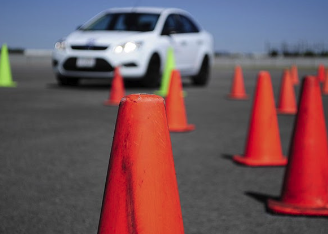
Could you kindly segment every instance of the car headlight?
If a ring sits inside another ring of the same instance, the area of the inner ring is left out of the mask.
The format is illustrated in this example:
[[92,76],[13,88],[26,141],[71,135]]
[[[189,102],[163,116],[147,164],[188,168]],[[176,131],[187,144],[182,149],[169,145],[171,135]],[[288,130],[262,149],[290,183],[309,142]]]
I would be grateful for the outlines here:
[[130,53],[136,50],[142,46],[142,42],[127,42],[121,45],[119,45],[114,48],[114,52],[118,54],[123,52],[128,53]]
[[59,40],[59,41],[55,43],[55,49],[60,50],[65,50],[66,49],[66,45],[65,40]]

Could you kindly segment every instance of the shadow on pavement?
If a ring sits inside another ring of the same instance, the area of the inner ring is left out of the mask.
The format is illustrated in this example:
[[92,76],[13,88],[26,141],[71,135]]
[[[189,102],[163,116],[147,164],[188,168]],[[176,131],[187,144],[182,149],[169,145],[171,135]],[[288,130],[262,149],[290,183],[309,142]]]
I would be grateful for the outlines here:
[[[65,89],[84,90],[106,90],[110,91],[111,87],[111,83],[107,82],[81,82],[80,84],[76,85],[67,85],[63,86],[59,85],[56,83],[50,83],[46,84],[46,88],[51,89]],[[155,92],[153,91],[159,88],[148,88],[140,86],[141,85],[136,82],[124,82],[124,88],[127,90],[134,89],[143,90],[146,92]]]
[[221,157],[224,159],[232,161],[233,155],[229,154],[221,154]]
[[269,195],[255,192],[247,191],[246,190],[245,195],[246,195],[258,201],[259,202],[266,204],[266,202],[268,199],[272,199],[277,200],[280,198],[278,197]]
[[[111,86],[111,80],[107,79],[96,79],[92,80],[84,79],[86,80],[81,79],[78,85],[69,85],[61,86],[56,83],[56,82],[52,83],[48,83],[45,88],[54,89],[89,89],[106,90],[110,90]],[[145,87],[141,86],[139,80],[127,79],[125,80],[124,81],[124,88],[128,90],[131,89],[145,90],[145,92],[152,93],[160,88],[159,84],[158,87],[151,87],[153,88]],[[191,87],[198,88],[205,88],[201,86],[196,86],[191,83],[188,79],[183,79],[182,82],[184,88],[193,88]]]
[[247,196],[252,198],[260,203],[262,203],[265,207],[266,212],[271,214],[275,214],[273,213],[268,209],[267,204],[267,200],[270,199],[277,200],[280,198],[278,197],[269,195],[261,193],[255,192],[247,191],[243,194],[247,195]]

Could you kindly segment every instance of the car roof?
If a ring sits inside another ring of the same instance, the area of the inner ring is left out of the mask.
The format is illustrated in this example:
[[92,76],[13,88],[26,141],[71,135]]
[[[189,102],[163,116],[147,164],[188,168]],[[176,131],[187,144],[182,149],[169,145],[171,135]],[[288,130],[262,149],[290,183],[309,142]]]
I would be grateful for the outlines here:
[[180,9],[176,8],[169,8],[151,7],[123,7],[121,8],[111,8],[104,11],[105,12],[112,12],[110,13],[117,12],[135,12],[152,13],[160,14],[164,11],[173,12],[177,12],[186,13],[186,12]]

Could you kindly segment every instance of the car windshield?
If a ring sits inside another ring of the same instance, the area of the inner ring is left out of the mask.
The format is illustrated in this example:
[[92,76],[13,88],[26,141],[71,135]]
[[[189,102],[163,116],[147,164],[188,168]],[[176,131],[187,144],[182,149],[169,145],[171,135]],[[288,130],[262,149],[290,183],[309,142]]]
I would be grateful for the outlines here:
[[92,22],[80,28],[80,30],[89,31],[107,30],[108,31],[140,31],[142,32],[153,31],[159,17],[159,14],[143,13],[111,13],[104,15]]

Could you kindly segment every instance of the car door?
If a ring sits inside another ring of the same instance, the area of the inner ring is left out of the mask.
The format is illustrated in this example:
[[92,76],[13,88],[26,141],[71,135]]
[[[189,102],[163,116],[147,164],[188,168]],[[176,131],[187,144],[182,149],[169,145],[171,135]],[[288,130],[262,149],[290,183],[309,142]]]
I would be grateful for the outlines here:
[[187,71],[192,71],[196,66],[197,61],[199,61],[198,57],[200,54],[201,47],[204,42],[203,41],[200,32],[198,28],[188,16],[182,15],[178,15],[179,25],[180,46],[183,47],[184,55],[184,65]]
[[182,74],[185,73],[188,68],[188,61],[189,59],[185,56],[188,56],[188,51],[186,37],[184,34],[181,34],[181,29],[179,20],[179,16],[176,14],[169,14],[164,24],[162,32],[162,36],[167,37],[171,46],[173,47],[174,51],[176,67]]

